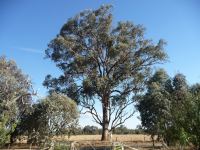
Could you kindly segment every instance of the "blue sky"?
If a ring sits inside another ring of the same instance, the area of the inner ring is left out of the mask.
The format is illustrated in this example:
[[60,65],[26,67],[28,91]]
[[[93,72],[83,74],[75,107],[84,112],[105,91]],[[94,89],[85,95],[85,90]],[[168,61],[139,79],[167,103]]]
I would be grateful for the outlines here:
[[[15,60],[18,66],[22,69],[24,73],[29,75],[32,80],[34,87],[40,96],[45,96],[47,90],[42,85],[43,80],[47,74],[51,74],[55,76],[59,76],[59,71],[51,61],[47,59],[44,59],[44,51],[47,47],[48,43],[52,39],[58,34],[61,27],[66,22],[68,18],[72,17],[84,9],[94,9],[103,4],[113,4],[114,8],[113,7],[114,22],[126,20],[132,21],[136,24],[143,24],[146,29],[146,37],[152,39],[156,42],[161,38],[167,41],[166,51],[169,56],[169,61],[161,66],[166,69],[171,77],[177,73],[183,73],[187,78],[189,85],[200,81],[200,69],[198,68],[200,64],[200,15],[200,0],[114,0],[44,0],[0,0],[0,55],[4,55],[9,59]],[[126,122],[126,126],[130,128],[135,128],[139,121],[136,114],[133,118]],[[80,121],[81,125],[92,124],[91,118],[88,116],[82,116]]]

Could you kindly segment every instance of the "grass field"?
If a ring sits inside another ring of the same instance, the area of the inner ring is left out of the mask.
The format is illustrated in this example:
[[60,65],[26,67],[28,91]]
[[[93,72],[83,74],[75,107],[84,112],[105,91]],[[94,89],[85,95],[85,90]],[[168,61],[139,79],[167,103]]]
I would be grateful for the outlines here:
[[[102,142],[101,139],[101,135],[74,135],[69,138],[67,137],[69,136],[55,136],[53,139],[57,145],[69,145],[74,142],[76,143],[78,148],[83,148],[87,147],[91,149],[91,147],[96,147],[94,148],[103,147],[111,147],[114,141],[115,142],[120,142],[124,144],[125,150],[130,150],[131,148],[135,148],[139,150],[145,150],[152,149],[152,143],[151,139],[149,135],[139,134],[129,134],[125,135],[112,135],[112,141]],[[13,149],[18,148],[25,149],[29,149],[30,145],[31,144],[26,144],[25,140],[24,143],[20,143],[11,146]],[[161,143],[159,142],[157,142],[155,143],[156,149],[161,149],[163,148]],[[37,145],[35,148],[33,145],[33,149],[37,149]],[[174,149],[178,149],[176,148],[171,148]]]
[[[101,139],[101,135],[78,135],[72,136],[69,138],[66,136],[60,136],[54,137],[54,140],[63,142],[66,141],[74,142],[74,141],[78,142],[78,146],[76,147],[106,147],[104,146],[108,147],[112,146],[113,141],[114,142],[117,142],[124,143],[122,144],[128,146],[133,147],[139,149],[151,149],[152,145],[151,139],[149,135],[137,134],[129,134],[125,135],[112,135],[112,140],[110,141],[102,142]],[[156,146],[159,147],[162,145],[160,143],[156,143]],[[129,150],[129,148],[125,148],[125,150]]]
[[[117,141],[124,142],[128,141],[139,142],[147,142],[151,141],[151,139],[149,135],[137,134],[129,134],[125,135],[112,135],[112,141]],[[100,141],[101,139],[101,135],[74,135],[69,138],[67,137],[69,136],[62,136],[54,137],[54,139],[60,141],[60,140],[62,141],[66,140],[71,141]]]

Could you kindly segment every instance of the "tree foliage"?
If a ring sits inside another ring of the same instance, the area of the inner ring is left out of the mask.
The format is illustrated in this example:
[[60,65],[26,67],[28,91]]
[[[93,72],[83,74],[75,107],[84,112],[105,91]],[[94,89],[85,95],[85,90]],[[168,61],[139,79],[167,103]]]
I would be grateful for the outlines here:
[[52,93],[50,95],[43,99],[38,103],[33,105],[33,108],[31,113],[23,116],[21,122],[17,128],[16,133],[17,131],[17,135],[21,135],[26,134],[29,136],[29,142],[34,143],[38,143],[45,139],[49,140],[48,139],[56,135],[59,135],[66,134],[70,135],[76,127],[77,127],[79,114],[78,109],[75,102],[70,99],[62,94]]
[[187,123],[187,127],[186,132],[189,133],[190,141],[195,145],[197,149],[200,149],[200,118],[200,84],[196,84],[192,86],[191,86],[190,90],[192,94],[191,100],[191,104],[189,109],[187,109],[187,119],[186,117]]
[[28,109],[26,109],[30,106],[31,102],[30,92],[31,88],[31,83],[27,76],[22,73],[22,72],[17,66],[14,61],[10,60],[11,61],[7,61],[6,58],[1,56],[0,59],[0,144],[4,144],[4,143],[9,141],[10,135],[14,130],[18,122],[21,115],[25,113]]
[[200,87],[198,83],[192,86],[188,86],[185,76],[182,74],[177,74],[172,78],[169,77],[164,70],[159,70],[149,79],[147,86],[147,92],[138,99],[138,103],[137,107],[140,113],[143,128],[145,129],[147,133],[151,134],[153,136],[157,135],[162,139],[169,145],[173,145],[180,144],[181,146],[185,146],[190,143],[193,143],[197,148],[200,148],[200,140],[199,134],[200,136],[199,127],[200,119],[199,115],[200,105],[199,95]]
[[[144,37],[144,28],[140,25],[136,25],[128,21],[124,22],[119,22],[116,26],[112,26],[113,17],[111,11],[111,6],[105,5],[96,10],[88,10],[84,11],[72,18],[71,18],[64,24],[56,38],[50,42],[46,51],[46,57],[51,59],[62,72],[61,76],[57,78],[51,77],[51,75],[47,75],[44,84],[50,91],[58,91],[63,93],[75,100],[80,105],[84,107],[93,117],[96,122],[101,125],[103,129],[102,136],[102,140],[107,140],[107,136],[109,125],[111,130],[120,125],[133,115],[134,111],[132,108],[127,111],[128,106],[134,103],[133,98],[134,94],[141,90],[144,82],[148,76],[153,64],[159,63],[166,59],[166,55],[163,49],[164,42],[161,40],[156,44]],[[95,107],[95,104],[98,99],[102,104],[102,108],[103,118],[99,115]]]
[[91,134],[96,135],[94,134],[99,134],[99,130],[98,127],[94,126],[86,125],[83,129],[83,134]]
[[165,132],[167,127],[169,126],[167,122],[170,116],[170,102],[167,91],[165,90],[166,84],[167,81],[168,83],[169,77],[167,74],[164,70],[159,70],[155,72],[155,73],[150,79],[147,84],[147,92],[141,97],[140,98],[137,107],[140,113],[142,124],[146,131],[148,133],[152,135],[152,139],[156,134],[159,138],[159,136],[163,136]]

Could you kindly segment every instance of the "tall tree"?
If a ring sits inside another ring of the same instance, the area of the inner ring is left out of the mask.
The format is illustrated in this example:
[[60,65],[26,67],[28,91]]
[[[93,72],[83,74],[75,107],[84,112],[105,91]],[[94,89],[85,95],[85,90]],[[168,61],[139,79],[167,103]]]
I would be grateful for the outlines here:
[[[153,64],[160,63],[167,58],[163,48],[164,42],[161,40],[156,44],[144,37],[144,28],[140,25],[135,25],[129,21],[123,22],[119,22],[114,28],[112,25],[112,21],[113,17],[111,11],[111,6],[105,5],[96,10],[88,10],[84,11],[72,18],[68,19],[61,29],[57,37],[50,42],[46,51],[46,57],[49,58],[56,63],[56,65],[63,73],[60,77],[56,78],[51,77],[51,75],[47,75],[44,84],[50,91],[59,91],[69,96],[86,109],[88,113],[92,114],[95,121],[102,126],[102,140],[108,140],[109,127],[112,130],[123,123],[134,114],[135,110],[131,106],[131,110],[127,110],[134,102],[133,98],[135,94],[141,90],[144,82],[148,76]],[[103,118],[97,111],[95,105],[96,101],[99,101],[102,105]]]
[[9,141],[9,137],[10,135],[13,131],[21,115],[27,110],[26,108],[30,106],[31,101],[30,92],[31,87],[31,83],[27,76],[23,74],[21,70],[19,69],[14,61],[7,61],[6,58],[1,56],[0,59],[0,143],[4,144],[7,141],[5,140]]

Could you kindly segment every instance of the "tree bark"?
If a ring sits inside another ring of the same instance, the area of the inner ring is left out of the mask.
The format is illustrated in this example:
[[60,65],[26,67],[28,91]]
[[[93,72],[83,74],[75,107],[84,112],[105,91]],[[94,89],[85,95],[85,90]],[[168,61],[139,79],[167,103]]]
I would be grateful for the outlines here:
[[109,136],[109,130],[108,129],[109,125],[108,112],[108,98],[106,97],[104,97],[102,105],[103,113],[103,118],[102,131],[102,135],[101,140],[104,141],[108,141],[109,139],[108,134]]
[[109,139],[109,135],[108,137],[109,133],[108,128],[108,124],[106,122],[104,125],[103,123],[102,130],[103,128],[102,132],[102,136],[101,140],[104,141],[108,141]]

